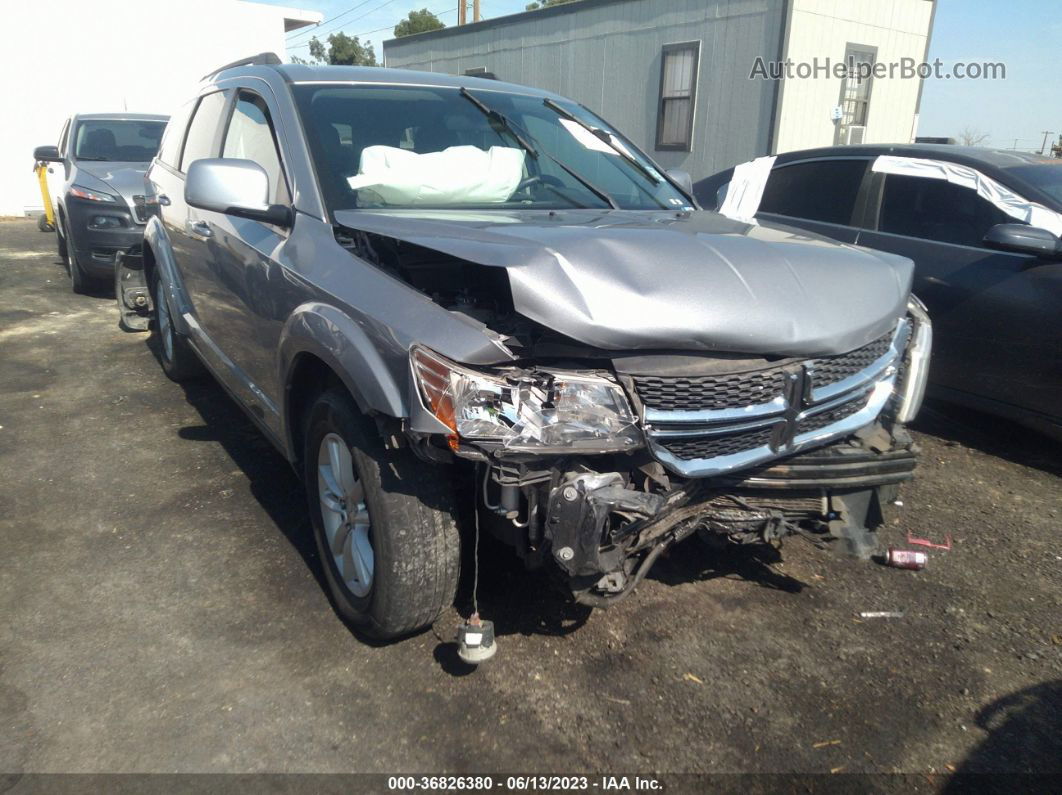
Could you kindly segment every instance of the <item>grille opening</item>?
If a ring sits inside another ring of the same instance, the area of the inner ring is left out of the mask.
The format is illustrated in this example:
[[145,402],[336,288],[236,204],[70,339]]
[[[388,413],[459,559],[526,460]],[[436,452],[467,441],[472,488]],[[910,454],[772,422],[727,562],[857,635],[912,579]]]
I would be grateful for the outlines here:
[[661,444],[673,455],[684,460],[707,459],[738,453],[768,445],[771,439],[773,428],[768,426],[756,430],[720,436],[660,440]]
[[785,382],[785,373],[780,367],[768,370],[715,376],[693,377],[671,377],[637,376],[633,379],[640,398],[646,405],[658,410],[687,411],[716,410],[768,403],[782,394]]
[[892,339],[891,332],[864,346],[846,354],[809,360],[807,364],[810,372],[813,386],[817,388],[830,385],[863,371],[888,352]]

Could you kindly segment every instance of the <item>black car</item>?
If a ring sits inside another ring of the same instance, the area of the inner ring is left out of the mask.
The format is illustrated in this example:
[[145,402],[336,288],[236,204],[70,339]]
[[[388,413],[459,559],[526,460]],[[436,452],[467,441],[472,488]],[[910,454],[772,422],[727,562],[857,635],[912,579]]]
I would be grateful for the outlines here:
[[[936,337],[930,374],[930,395],[1004,416],[1062,438],[1062,245],[1057,237],[1062,229],[1062,160],[1018,152],[944,145],[866,145],[824,148],[787,153],[760,165],[759,185],[752,179],[752,203],[762,187],[756,218],[784,222],[845,242],[911,257],[916,263],[914,292],[924,301],[933,319]],[[695,193],[702,206],[724,210],[736,169],[729,169],[696,183]],[[750,193],[747,181],[736,192]]]
[[67,267],[74,292],[82,293],[99,284],[113,281],[117,254],[141,242],[146,221],[153,210],[146,200],[145,175],[150,162],[157,152],[168,117],[156,115],[131,113],[74,114],[64,123],[57,146],[39,146],[34,151],[34,160],[48,164],[47,182],[55,213],[58,253]]

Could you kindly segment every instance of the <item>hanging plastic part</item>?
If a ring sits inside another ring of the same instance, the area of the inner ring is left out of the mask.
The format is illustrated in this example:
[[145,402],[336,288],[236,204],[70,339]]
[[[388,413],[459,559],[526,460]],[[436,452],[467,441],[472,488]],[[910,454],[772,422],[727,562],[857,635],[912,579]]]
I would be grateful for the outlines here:
[[473,612],[467,621],[458,626],[457,633],[458,657],[468,665],[477,665],[490,659],[495,655],[497,648],[493,623],[480,617],[478,606],[479,542],[480,532],[477,505],[475,512],[474,576],[473,581]]

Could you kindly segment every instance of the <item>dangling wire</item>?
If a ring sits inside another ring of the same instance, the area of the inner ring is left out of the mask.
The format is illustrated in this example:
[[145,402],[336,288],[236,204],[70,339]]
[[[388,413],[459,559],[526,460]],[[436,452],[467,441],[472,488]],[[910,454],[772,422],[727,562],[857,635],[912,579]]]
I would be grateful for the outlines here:
[[[476,624],[479,620],[478,605],[478,585],[479,563],[479,542],[480,538],[479,517],[479,506],[474,502],[474,527],[475,531],[474,550],[474,574],[472,600],[473,602],[473,613],[470,619],[470,623]],[[489,467],[487,467],[483,485],[484,501],[486,501],[486,479],[489,475]]]

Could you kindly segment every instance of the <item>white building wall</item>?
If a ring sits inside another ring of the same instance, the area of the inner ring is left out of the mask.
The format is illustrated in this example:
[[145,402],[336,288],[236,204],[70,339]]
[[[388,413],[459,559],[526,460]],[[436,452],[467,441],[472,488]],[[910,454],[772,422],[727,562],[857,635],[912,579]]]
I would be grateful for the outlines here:
[[[933,9],[933,0],[793,0],[787,56],[794,63],[830,60],[834,63],[843,63],[847,43],[877,47],[877,63],[900,63],[902,58],[911,58],[920,64],[925,56]],[[775,147],[777,153],[834,144],[835,123],[831,118],[831,110],[839,104],[842,80],[830,76],[814,79],[791,79],[784,82]],[[895,78],[873,79],[864,143],[907,143],[913,140],[920,83],[918,79],[903,79],[897,74]]]
[[0,215],[20,215],[43,207],[37,181],[32,171],[32,151],[37,145],[56,144],[63,121],[74,112],[104,112],[123,111],[169,114],[192,95],[200,78],[224,63],[269,50],[286,60],[285,30],[322,20],[319,13],[233,0],[36,0],[32,2],[4,2],[0,8],[0,27],[6,38],[0,56]]

